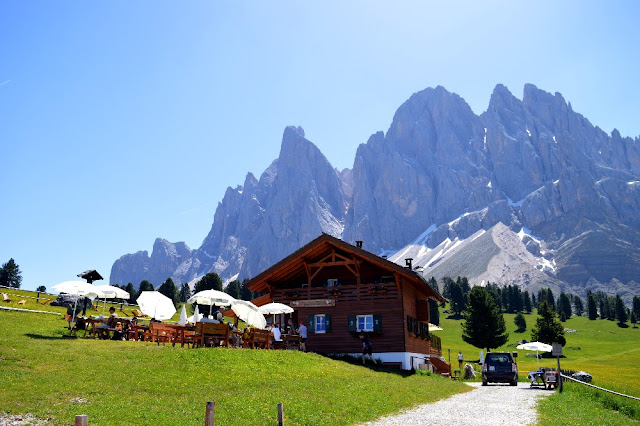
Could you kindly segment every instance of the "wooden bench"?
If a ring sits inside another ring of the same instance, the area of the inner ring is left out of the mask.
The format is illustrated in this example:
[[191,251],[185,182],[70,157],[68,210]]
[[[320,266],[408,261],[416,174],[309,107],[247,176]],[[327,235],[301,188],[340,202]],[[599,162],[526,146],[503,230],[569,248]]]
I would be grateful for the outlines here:
[[227,347],[231,347],[230,336],[230,327],[226,324],[221,324],[202,322],[198,322],[196,325],[196,330],[193,339],[193,348],[205,346],[205,342],[212,342],[212,346],[216,346],[219,344],[223,345]]
[[157,342],[158,346],[162,341],[163,345],[167,343],[173,343],[175,336],[176,332],[175,328],[168,324],[158,323],[152,322],[149,326],[148,331],[143,332],[143,341],[148,342]]
[[271,343],[271,335],[269,331],[252,328],[249,333],[248,338],[243,338],[243,347],[255,349],[255,348],[270,349]]

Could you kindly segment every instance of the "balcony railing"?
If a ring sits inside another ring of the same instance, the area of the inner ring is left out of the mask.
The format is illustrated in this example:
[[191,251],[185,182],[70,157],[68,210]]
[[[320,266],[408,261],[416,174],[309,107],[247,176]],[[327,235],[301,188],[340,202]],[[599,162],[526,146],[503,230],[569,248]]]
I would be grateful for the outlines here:
[[325,287],[307,287],[284,289],[275,289],[273,296],[274,301],[286,301],[320,299],[332,299],[347,302],[395,299],[400,296],[395,284],[396,283],[364,283],[359,285],[353,284]]

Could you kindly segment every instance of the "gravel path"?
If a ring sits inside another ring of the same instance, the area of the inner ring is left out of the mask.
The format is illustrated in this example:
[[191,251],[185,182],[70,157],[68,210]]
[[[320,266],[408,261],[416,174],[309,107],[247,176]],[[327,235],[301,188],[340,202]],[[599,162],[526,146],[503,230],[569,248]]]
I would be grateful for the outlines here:
[[520,425],[535,424],[537,417],[535,407],[539,398],[549,396],[552,392],[537,388],[530,389],[529,383],[519,383],[517,387],[512,387],[508,385],[491,384],[483,388],[479,382],[466,383],[476,388],[470,392],[455,395],[447,399],[434,403],[422,405],[394,416],[384,417],[365,425]]

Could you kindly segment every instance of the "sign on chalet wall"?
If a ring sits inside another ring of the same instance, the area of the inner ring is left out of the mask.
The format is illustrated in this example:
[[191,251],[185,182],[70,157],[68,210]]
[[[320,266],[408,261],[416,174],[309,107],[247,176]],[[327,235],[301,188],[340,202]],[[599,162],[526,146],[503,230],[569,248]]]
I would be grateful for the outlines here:
[[315,299],[311,300],[306,300],[292,301],[289,306],[296,307],[316,307],[335,306],[335,299]]

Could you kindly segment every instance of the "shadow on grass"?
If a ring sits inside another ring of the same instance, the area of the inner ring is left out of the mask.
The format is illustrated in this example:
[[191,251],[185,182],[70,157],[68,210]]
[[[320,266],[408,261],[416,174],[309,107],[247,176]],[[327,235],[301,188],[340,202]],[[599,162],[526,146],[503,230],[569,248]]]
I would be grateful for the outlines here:
[[30,333],[26,333],[25,336],[26,336],[33,339],[44,340],[59,340],[65,337],[69,337],[74,338],[74,336],[67,336],[63,335],[59,336],[43,335]]

